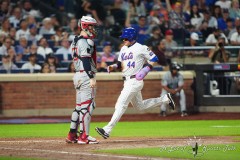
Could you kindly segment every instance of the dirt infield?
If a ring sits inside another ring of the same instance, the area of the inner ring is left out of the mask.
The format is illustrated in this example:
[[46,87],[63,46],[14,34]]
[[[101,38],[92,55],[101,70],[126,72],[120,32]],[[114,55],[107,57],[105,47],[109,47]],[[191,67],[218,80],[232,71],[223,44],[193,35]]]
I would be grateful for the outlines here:
[[[173,146],[182,146],[186,145],[187,138],[131,138],[112,138],[105,140],[100,138],[100,144],[90,145],[69,144],[65,143],[65,137],[61,138],[7,138],[0,138],[0,156],[24,157],[33,158],[45,159],[50,160],[73,160],[77,159],[86,160],[92,159],[99,160],[109,160],[116,159],[114,160],[125,159],[154,159],[150,157],[127,156],[121,155],[115,155],[99,153],[94,151],[101,149],[113,149],[130,148],[153,147]],[[240,113],[205,113],[191,114],[187,117],[181,117],[176,113],[170,115],[166,117],[160,117],[156,114],[132,115],[124,115],[120,121],[136,121],[149,120],[154,121],[177,120],[198,120],[221,119],[240,119]],[[232,137],[205,137],[201,139],[205,145],[212,144],[227,144],[235,142]],[[92,121],[108,121],[112,116],[94,116]],[[153,158],[157,159],[168,160],[162,158]]]
[[[87,160],[91,159],[100,160],[109,160],[116,159],[114,160],[125,159],[153,159],[149,157],[126,156],[122,155],[116,155],[97,153],[93,151],[103,149],[111,149],[130,148],[153,147],[159,147],[159,149],[164,146],[182,146],[186,145],[186,138],[151,138],[126,138],[116,139],[112,138],[108,140],[101,140],[100,144],[85,145],[73,144],[68,144],[64,142],[64,139],[53,139],[0,139],[0,155],[4,156],[23,157],[45,159],[52,160],[65,160],[76,159]],[[232,138],[226,137],[204,137],[203,141],[205,145],[212,144],[228,144],[233,142]],[[153,158],[156,159],[164,159],[162,158]],[[161,154],[159,151],[159,155]]]

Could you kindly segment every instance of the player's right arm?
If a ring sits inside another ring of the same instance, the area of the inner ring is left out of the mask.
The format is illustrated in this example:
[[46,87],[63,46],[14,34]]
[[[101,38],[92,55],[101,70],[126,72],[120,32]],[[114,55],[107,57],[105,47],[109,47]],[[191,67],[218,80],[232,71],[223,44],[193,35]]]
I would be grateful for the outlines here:
[[107,68],[108,73],[109,73],[116,69],[121,69],[122,65],[121,67],[121,62],[119,61],[115,64],[111,65],[110,64]]

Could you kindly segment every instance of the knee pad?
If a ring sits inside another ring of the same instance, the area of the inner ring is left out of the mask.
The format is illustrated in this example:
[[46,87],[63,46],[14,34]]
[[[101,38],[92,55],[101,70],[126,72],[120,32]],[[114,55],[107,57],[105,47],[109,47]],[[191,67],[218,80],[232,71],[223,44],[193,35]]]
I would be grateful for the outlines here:
[[82,103],[81,108],[79,112],[79,117],[80,129],[80,133],[85,133],[87,132],[88,134],[89,130],[89,125],[91,120],[91,116],[94,108],[95,108],[94,103],[92,100],[93,99],[86,101]]
[[72,113],[71,119],[71,123],[70,127],[71,129],[75,129],[78,130],[79,122],[79,110],[76,109],[78,108],[75,108]]
[[[71,121],[77,123],[79,118],[79,113],[81,111],[76,109],[76,107],[73,111]],[[75,121],[75,119],[76,119],[76,120]]]

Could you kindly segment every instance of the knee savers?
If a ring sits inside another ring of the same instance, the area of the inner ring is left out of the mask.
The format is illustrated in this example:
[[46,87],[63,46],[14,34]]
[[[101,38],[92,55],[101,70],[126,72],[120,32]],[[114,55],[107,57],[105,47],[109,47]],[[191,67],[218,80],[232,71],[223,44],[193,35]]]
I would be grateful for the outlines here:
[[91,100],[93,99],[89,100],[80,104],[82,105],[78,107],[80,109],[77,111],[79,114],[79,119],[80,129],[80,133],[84,133],[88,134],[89,133],[89,129],[91,118],[92,113],[95,107],[94,104],[93,100]]

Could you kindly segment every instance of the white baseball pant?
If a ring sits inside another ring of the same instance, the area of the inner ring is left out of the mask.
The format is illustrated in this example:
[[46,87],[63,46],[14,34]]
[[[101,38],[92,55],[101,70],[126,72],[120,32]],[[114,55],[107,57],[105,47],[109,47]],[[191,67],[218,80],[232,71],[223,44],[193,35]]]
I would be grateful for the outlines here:
[[124,87],[121,92],[120,96],[119,96],[117,101],[115,105],[115,110],[110,122],[104,127],[102,128],[104,129],[106,133],[110,134],[113,128],[120,119],[126,110],[130,102],[132,103],[133,107],[135,107],[140,110],[143,110],[159,106],[164,103],[169,103],[169,100],[166,94],[160,97],[156,98],[152,98],[144,100],[143,101],[141,91],[144,85],[144,83],[143,81],[139,81],[134,78],[133,79],[125,80],[124,83]]
[[79,120],[80,128],[80,132],[84,133],[89,136],[91,117],[92,113],[95,107],[95,97],[96,91],[95,87],[94,89],[90,87],[90,80],[88,76],[85,72],[79,73],[81,72],[76,72],[73,78],[74,85],[76,90],[76,107],[73,113],[72,112],[71,122],[72,120],[70,127],[72,129],[77,129],[77,124]]

